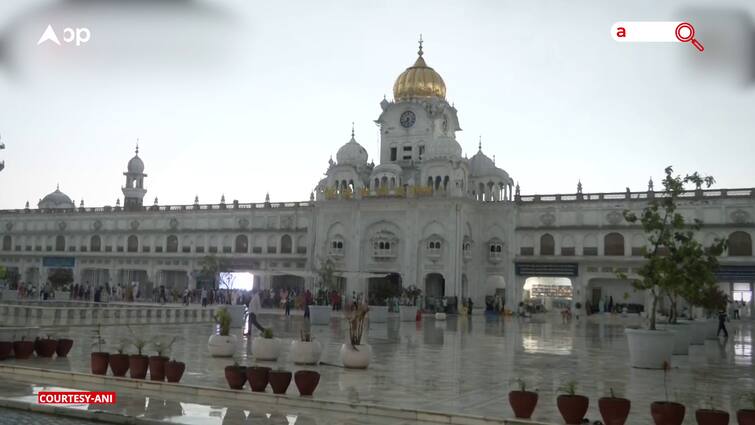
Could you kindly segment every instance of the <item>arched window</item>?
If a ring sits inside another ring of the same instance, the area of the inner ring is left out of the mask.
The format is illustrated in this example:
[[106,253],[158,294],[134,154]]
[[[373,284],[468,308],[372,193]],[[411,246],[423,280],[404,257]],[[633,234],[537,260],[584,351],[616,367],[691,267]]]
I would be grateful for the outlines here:
[[127,252],[138,252],[138,248],[139,244],[138,239],[136,235],[130,235],[127,240]]
[[289,254],[292,253],[292,240],[290,236],[288,235],[282,235],[280,243],[281,247],[280,252],[285,254]]
[[235,240],[235,252],[238,253],[247,253],[248,251],[248,239],[246,235],[238,235]]
[[728,256],[752,256],[752,240],[750,234],[742,231],[737,231],[729,234],[728,247]]
[[100,236],[96,235],[95,235],[90,238],[90,251],[95,252],[100,252],[101,250],[101,240]]
[[178,250],[178,240],[177,236],[173,235],[169,235],[167,238],[167,247],[166,252],[173,253],[177,252]]
[[10,235],[5,235],[3,238],[2,246],[2,250],[5,251],[11,251],[12,247],[12,240]]
[[604,255],[609,256],[625,256],[624,237],[620,233],[612,232],[605,235],[604,240]]
[[540,239],[540,255],[555,255],[555,243],[554,238],[551,234],[545,233],[547,234],[542,235]]
[[65,237],[61,235],[57,235],[59,236],[56,236],[55,245],[55,251],[65,251],[66,247],[66,244]]

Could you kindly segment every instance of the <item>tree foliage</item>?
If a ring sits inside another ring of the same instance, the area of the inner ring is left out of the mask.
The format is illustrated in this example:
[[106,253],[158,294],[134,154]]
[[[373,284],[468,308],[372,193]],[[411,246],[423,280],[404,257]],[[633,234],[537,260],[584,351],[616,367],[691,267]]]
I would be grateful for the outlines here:
[[656,323],[656,309],[658,301],[661,297],[666,297],[670,304],[669,322],[675,323],[677,316],[677,305],[679,296],[694,305],[702,306],[712,301],[707,298],[716,294],[717,287],[714,273],[718,267],[717,257],[721,255],[726,247],[726,239],[717,239],[709,246],[705,247],[695,237],[704,224],[697,218],[690,222],[678,211],[679,205],[686,191],[685,187],[692,183],[699,191],[702,185],[709,187],[716,181],[710,176],[702,176],[696,172],[685,176],[673,175],[673,167],[666,167],[663,183],[664,192],[652,198],[639,216],[630,211],[624,211],[624,217],[628,223],[640,223],[648,239],[650,248],[643,257],[648,261],[637,271],[641,278],[633,283],[635,288],[649,291],[653,299],[649,328],[654,331]]

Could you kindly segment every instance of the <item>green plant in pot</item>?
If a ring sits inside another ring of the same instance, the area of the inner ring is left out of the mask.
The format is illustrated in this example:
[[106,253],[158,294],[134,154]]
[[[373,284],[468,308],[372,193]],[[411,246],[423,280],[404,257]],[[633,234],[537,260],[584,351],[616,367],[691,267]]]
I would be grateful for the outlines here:
[[510,405],[514,413],[516,418],[529,419],[534,411],[538,400],[538,393],[535,391],[528,391],[526,381],[520,378],[516,378],[514,381],[518,389],[510,391],[508,395]]
[[713,397],[709,396],[707,400],[707,405],[705,408],[697,409],[695,412],[695,417],[698,425],[728,425],[730,417],[729,413],[720,409],[716,409],[713,401]]
[[168,355],[173,345],[179,337],[174,337],[167,339],[163,337],[156,337],[150,344],[152,348],[157,354],[149,357],[149,364],[150,380],[157,381],[161,381],[165,380],[165,366],[169,359]]
[[136,353],[131,355],[129,359],[129,373],[131,378],[136,379],[145,379],[149,365],[149,358],[143,353],[145,348],[149,343],[147,339],[141,335],[135,332],[132,328],[128,327],[130,334],[129,341],[130,345],[136,349]]
[[589,400],[587,397],[577,394],[577,385],[576,381],[569,381],[558,389],[562,392],[557,398],[557,407],[562,417],[567,425],[575,425],[582,424],[583,419],[588,409],[589,404]]
[[663,368],[663,377],[665,401],[658,401],[651,403],[651,414],[655,424],[658,425],[681,425],[683,422],[686,410],[684,405],[674,402],[669,401],[668,392],[668,383],[671,367],[669,363],[664,363]]
[[[726,249],[726,240],[716,239],[709,247],[701,244],[697,235],[704,225],[700,220],[689,221],[679,211],[680,204],[688,195],[686,185],[694,184],[699,192],[702,185],[710,186],[715,182],[711,176],[704,177],[696,172],[685,176],[674,175],[672,167],[666,167],[663,193],[652,197],[640,214],[628,210],[622,215],[628,223],[641,225],[650,246],[644,254],[645,262],[637,271],[639,278],[632,281],[635,289],[646,291],[652,301],[646,330],[628,328],[626,332],[629,344],[630,363],[634,367],[659,369],[665,363],[669,363],[674,349],[674,334],[668,331],[656,330],[656,313],[660,298],[666,299],[669,306],[669,323],[676,323],[679,299],[697,300],[702,293],[717,285],[715,274],[718,264],[717,258]],[[620,278],[627,279],[625,273],[617,273]]]
[[609,388],[609,396],[600,398],[598,401],[599,410],[602,418],[605,425],[624,425],[626,421],[631,408],[631,404],[630,400],[616,396],[613,388]]
[[92,374],[105,375],[107,372],[109,361],[109,353],[103,351],[103,346],[106,342],[102,336],[101,331],[101,324],[97,324],[96,331],[92,345],[93,348],[97,347],[97,351],[91,353],[90,364]]
[[737,411],[737,419],[739,425],[755,425],[755,392],[751,392],[743,393],[740,399],[746,402],[747,406]]
[[125,376],[129,368],[129,356],[126,352],[126,348],[130,345],[129,341],[122,337],[119,342],[115,347],[116,353],[110,355],[109,360],[110,368],[113,376],[121,377]]

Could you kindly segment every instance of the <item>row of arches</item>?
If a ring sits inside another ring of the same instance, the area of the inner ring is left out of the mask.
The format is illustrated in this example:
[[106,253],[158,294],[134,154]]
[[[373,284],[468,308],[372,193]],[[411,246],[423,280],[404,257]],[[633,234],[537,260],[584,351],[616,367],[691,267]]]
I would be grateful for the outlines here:
[[[736,231],[728,234],[728,256],[752,256],[753,248],[751,235],[743,231]],[[626,256],[626,244],[624,236],[617,232],[610,232],[603,236],[603,256]],[[556,255],[556,245],[554,235],[546,233],[539,238],[539,255],[548,256]],[[587,235],[584,240],[583,249],[583,255],[598,255],[598,249],[597,238],[593,235]],[[646,241],[642,235],[637,235],[632,239],[631,256],[642,256],[646,247]],[[576,255],[574,240],[571,236],[567,236],[562,239],[560,255]],[[526,242],[532,242],[525,239],[522,244],[521,249],[522,255],[534,255],[534,248]]]

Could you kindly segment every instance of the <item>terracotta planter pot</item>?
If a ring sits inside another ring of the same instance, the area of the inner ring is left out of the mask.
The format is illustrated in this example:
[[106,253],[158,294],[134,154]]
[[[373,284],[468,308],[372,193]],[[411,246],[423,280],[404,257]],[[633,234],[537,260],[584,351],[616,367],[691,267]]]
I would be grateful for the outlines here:
[[269,381],[269,374],[272,368],[257,366],[252,367],[248,367],[246,372],[249,383],[250,383],[251,391],[258,392],[265,392],[265,390]]
[[737,419],[739,425],[755,425],[755,409],[740,409],[737,413]]
[[231,365],[225,367],[224,371],[226,380],[228,384],[231,389],[242,390],[247,379],[246,372],[247,368],[243,366],[237,366]]
[[72,348],[74,341],[70,339],[63,338],[58,340],[58,344],[56,349],[56,353],[58,357],[66,357]]
[[684,419],[686,409],[684,406],[678,403],[670,402],[653,402],[651,405],[651,414],[654,421],[655,425],[681,425]]
[[570,395],[562,394],[557,397],[557,407],[562,417],[567,425],[580,425],[588,409],[589,404],[589,400],[587,397],[579,395]]
[[511,407],[514,412],[516,418],[525,419],[530,419],[538,401],[538,395],[536,392],[526,391],[518,391],[510,391],[508,396]]
[[112,354],[109,358],[109,363],[112,374],[117,377],[124,377],[129,369],[129,355],[125,354]]
[[0,360],[4,360],[10,357],[13,347],[13,343],[8,341],[0,341]]
[[145,355],[131,355],[129,358],[129,374],[131,378],[136,379],[145,379],[149,365],[149,358]]
[[319,383],[320,375],[317,371],[301,370],[294,373],[294,380],[297,387],[299,391],[301,396],[311,396],[314,392],[316,388]]
[[150,380],[155,381],[165,381],[165,365],[169,359],[168,357],[160,356],[149,356],[149,364]]
[[605,425],[625,425],[631,406],[630,400],[624,398],[612,397],[603,397],[598,400],[599,411]]
[[185,370],[186,366],[184,362],[170,361],[165,364],[165,372],[166,378],[168,382],[177,383],[179,382]]
[[292,373],[289,371],[269,371],[269,382],[272,389],[275,394],[285,394],[290,384],[292,377]]
[[38,357],[50,358],[56,353],[58,342],[56,339],[37,339],[35,342],[35,350]]
[[698,425],[728,425],[729,421],[729,413],[724,411],[713,409],[697,409],[695,413],[696,420]]
[[109,353],[103,352],[92,352],[91,355],[90,365],[92,374],[102,375],[106,375],[108,367],[109,361]]
[[30,358],[33,354],[34,350],[34,342],[30,341],[13,341],[13,347],[14,357],[17,359],[26,359]]

